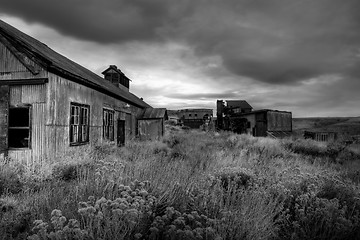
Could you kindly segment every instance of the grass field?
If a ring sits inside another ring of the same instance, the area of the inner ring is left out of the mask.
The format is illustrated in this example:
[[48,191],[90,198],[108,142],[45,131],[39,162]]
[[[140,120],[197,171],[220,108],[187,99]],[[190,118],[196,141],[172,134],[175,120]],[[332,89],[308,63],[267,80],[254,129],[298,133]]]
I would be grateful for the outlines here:
[[237,135],[225,132],[206,132],[185,130],[172,126],[167,126],[167,133],[161,141],[149,142],[132,141],[120,149],[110,144],[89,149],[82,154],[65,156],[55,164],[44,164],[36,167],[33,173],[11,159],[0,163],[0,239],[217,239],[360,239],[360,164],[359,153],[338,143],[318,143],[310,140],[294,139],[277,140],[268,138],[256,138],[246,135]]
[[355,135],[360,135],[360,117],[330,117],[326,118],[293,118],[293,130],[295,134],[300,135],[305,131],[318,131],[337,132],[341,137],[350,138]]

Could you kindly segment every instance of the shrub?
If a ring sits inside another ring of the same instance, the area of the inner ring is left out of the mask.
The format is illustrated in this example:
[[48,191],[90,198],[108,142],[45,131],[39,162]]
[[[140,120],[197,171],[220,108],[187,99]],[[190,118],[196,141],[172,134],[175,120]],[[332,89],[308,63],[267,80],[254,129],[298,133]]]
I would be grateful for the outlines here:
[[19,206],[19,202],[15,199],[11,197],[7,197],[0,199],[0,239],[25,239],[30,229],[31,221],[33,217],[31,211],[28,209],[24,209]]
[[281,237],[287,239],[289,238],[294,239],[356,239],[360,236],[359,219],[359,212],[353,212],[351,215],[347,214],[347,207],[340,204],[338,199],[334,198],[330,200],[318,197],[312,193],[305,193],[295,197],[294,198],[292,210],[287,209],[288,214],[288,222],[283,225],[281,229]]
[[180,239],[187,240],[205,239],[209,240],[216,239],[217,235],[215,229],[216,221],[204,215],[200,215],[197,211],[193,211],[190,213],[182,213],[176,210],[172,207],[167,207],[165,213],[161,216],[156,216],[152,223],[147,236],[146,235],[146,239],[154,239],[161,240],[165,239],[180,240]]
[[6,192],[15,194],[21,192],[23,187],[23,184],[20,179],[21,179],[21,172],[19,172],[19,168],[10,164],[11,163],[6,163],[0,162],[0,196]]
[[142,230],[143,226],[151,215],[151,211],[156,199],[156,198],[147,192],[144,188],[148,183],[136,181],[127,186],[122,185],[118,186],[119,190],[121,196],[113,200],[109,200],[103,197],[97,200],[92,195],[87,202],[80,202],[78,210],[81,219],[79,221],[74,219],[67,220],[62,214],[61,210],[53,210],[51,214],[51,221],[50,230],[48,223],[41,220],[35,220],[33,230],[35,234],[30,237],[30,239],[108,239],[128,239],[135,234]]

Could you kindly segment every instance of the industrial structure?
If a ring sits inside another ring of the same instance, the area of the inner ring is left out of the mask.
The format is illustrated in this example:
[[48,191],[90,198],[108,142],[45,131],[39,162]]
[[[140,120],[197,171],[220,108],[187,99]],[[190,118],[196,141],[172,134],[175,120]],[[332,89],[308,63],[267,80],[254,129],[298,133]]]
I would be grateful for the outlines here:
[[[91,146],[107,142],[111,142],[121,145],[138,135],[137,126],[141,127],[141,133],[146,133],[146,139],[152,139],[152,133],[156,139],[163,133],[163,121],[155,119],[166,117],[163,109],[156,111],[148,104],[130,92],[129,86],[130,79],[113,64],[103,72],[103,78],[54,51],[44,44],[0,20],[0,158],[7,157],[24,161],[29,163],[43,159],[53,159],[70,151],[83,151],[85,146]],[[149,122],[149,124],[138,123],[139,118],[143,122]],[[148,125],[152,129],[146,129]]]
[[176,113],[179,119],[179,124],[195,129],[197,129],[201,126],[208,123],[211,119],[213,115],[213,110],[211,109],[180,109],[182,110],[177,110]]
[[220,130],[229,130],[241,134],[241,133],[250,134],[254,136],[268,136],[278,138],[290,135],[292,131],[292,112],[273,110],[269,109],[255,110],[244,100],[217,100],[217,116],[216,127]]

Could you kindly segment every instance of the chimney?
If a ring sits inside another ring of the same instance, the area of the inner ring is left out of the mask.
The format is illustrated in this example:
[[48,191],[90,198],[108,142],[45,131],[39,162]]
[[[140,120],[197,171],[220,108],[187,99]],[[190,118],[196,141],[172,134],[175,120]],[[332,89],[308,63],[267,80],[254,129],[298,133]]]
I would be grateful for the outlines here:
[[126,77],[126,75],[119,69],[118,69],[116,65],[110,65],[109,68],[108,68],[104,71],[101,73],[103,74],[105,79],[109,81],[116,86],[124,90],[129,91],[129,85],[130,79]]

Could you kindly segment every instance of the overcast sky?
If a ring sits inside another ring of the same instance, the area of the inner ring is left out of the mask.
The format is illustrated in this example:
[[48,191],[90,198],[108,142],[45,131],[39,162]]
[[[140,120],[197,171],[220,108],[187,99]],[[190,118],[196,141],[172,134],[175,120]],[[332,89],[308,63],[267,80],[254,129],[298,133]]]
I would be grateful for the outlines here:
[[13,0],[0,0],[0,19],[43,42],[56,51],[99,74],[111,64],[116,65],[132,80],[130,90],[154,107],[165,107],[169,109],[192,108],[215,108],[217,99],[245,99],[256,109],[266,108],[291,111],[295,117],[323,116],[360,116],[360,0],[354,0],[93,0],[33,0],[29,1]]

